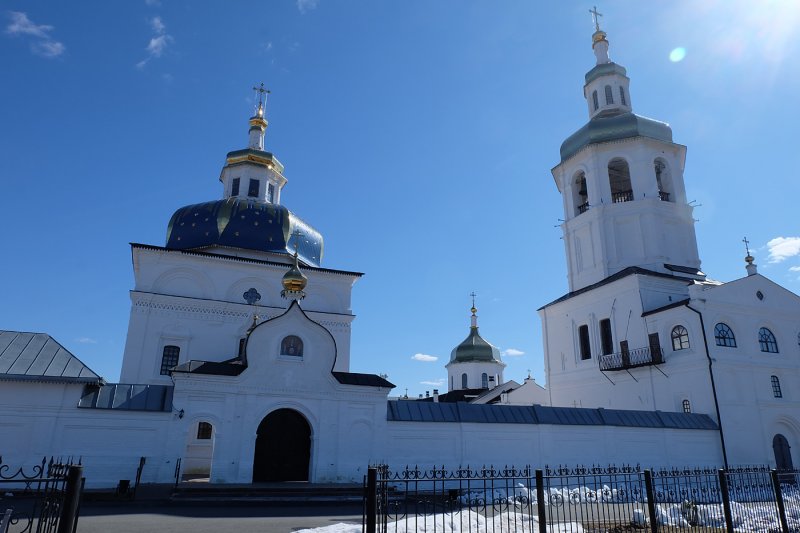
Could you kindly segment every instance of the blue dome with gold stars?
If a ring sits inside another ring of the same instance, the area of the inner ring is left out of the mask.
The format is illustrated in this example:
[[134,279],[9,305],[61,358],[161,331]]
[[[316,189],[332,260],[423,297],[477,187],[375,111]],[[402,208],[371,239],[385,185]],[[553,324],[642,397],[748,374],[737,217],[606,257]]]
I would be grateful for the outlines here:
[[291,235],[298,231],[302,234],[297,243],[297,252],[300,260],[311,266],[320,266],[323,250],[323,237],[318,231],[281,205],[242,198],[231,197],[226,199],[185,206],[177,210],[172,216],[168,226],[166,247],[173,249],[198,249],[219,246],[259,251],[292,254],[295,250],[295,240]]

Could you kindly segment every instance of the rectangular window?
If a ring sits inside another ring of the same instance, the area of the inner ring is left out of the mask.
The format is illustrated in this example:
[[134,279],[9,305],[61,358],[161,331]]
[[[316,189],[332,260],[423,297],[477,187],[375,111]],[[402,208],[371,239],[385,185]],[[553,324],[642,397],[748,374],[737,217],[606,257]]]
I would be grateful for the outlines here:
[[242,338],[239,340],[238,355],[241,356],[244,354],[245,350],[246,342],[247,338]]
[[591,358],[591,349],[590,342],[588,325],[583,325],[578,328],[579,335],[580,351],[580,355],[582,360],[586,360]]
[[259,180],[255,179],[250,179],[249,183],[248,194],[249,197],[258,197],[259,193],[260,185]]
[[240,183],[240,178],[237,177],[232,180],[231,191],[231,196],[237,196],[239,195]]
[[269,183],[267,187],[267,201],[271,203],[274,202],[274,185],[270,183]]
[[602,319],[599,323],[600,328],[601,344],[602,355],[607,355],[613,353],[613,342],[611,324],[610,319]]
[[179,360],[180,348],[177,346],[169,345],[163,347],[162,359],[160,373],[162,375],[169,375],[171,369],[177,365]]

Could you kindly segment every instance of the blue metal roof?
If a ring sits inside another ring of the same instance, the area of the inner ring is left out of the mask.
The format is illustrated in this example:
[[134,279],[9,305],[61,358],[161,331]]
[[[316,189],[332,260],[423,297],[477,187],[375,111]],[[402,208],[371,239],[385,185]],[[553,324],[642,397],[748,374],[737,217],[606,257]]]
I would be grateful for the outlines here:
[[570,158],[585,146],[635,137],[646,137],[670,143],[672,142],[672,131],[668,124],[628,112],[610,115],[600,115],[593,118],[585,125],[565,140],[561,145],[560,152],[562,162]]
[[289,238],[298,229],[302,234],[298,247],[299,258],[308,265],[319,266],[323,255],[323,237],[318,231],[298,217],[284,206],[240,198],[229,198],[221,200],[186,206],[179,209],[172,216],[168,226],[166,247],[170,249],[194,249],[212,246],[221,246],[290,254],[294,253],[294,241]]
[[550,425],[586,425],[661,428],[714,430],[718,429],[716,423],[706,414],[651,411],[645,411],[564,407],[471,404],[463,402],[453,403],[443,403],[406,400],[390,400],[387,406],[387,420],[395,422],[444,422],[467,423],[545,424]]
[[92,383],[100,383],[103,379],[89,368],[75,356],[47,334],[10,331],[0,331],[0,379],[38,381]]

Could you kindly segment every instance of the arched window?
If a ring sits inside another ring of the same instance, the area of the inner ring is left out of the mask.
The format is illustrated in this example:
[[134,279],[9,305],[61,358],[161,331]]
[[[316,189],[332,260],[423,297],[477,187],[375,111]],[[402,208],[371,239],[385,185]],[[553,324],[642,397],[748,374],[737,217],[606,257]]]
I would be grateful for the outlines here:
[[772,374],[771,379],[773,394],[774,398],[782,398],[782,394],[780,382],[778,377]]
[[610,161],[608,165],[608,172],[612,198],[613,203],[629,202],[633,200],[633,193],[630,175],[630,171],[628,163],[624,159],[616,158]]
[[592,95],[593,101],[593,108],[595,112],[598,109],[599,105],[598,94],[596,90],[594,90]]
[[482,384],[482,388],[487,389],[488,389],[488,377],[487,373],[482,373],[481,380]]
[[303,341],[297,336],[293,335],[289,335],[282,340],[280,354],[282,355],[302,357],[303,355]]
[[714,330],[716,345],[726,347],[737,347],[736,342],[734,334],[730,328],[725,323],[719,323],[715,325]]
[[623,106],[625,106],[627,105],[626,100],[624,89],[621,85],[619,88],[620,97],[620,101]]
[[671,176],[665,161],[661,159],[656,159],[654,162],[654,167],[659,195],[660,199],[663,201],[674,201],[674,196]]
[[605,88],[605,97],[606,105],[610,105],[614,103],[613,100],[613,94],[612,89],[610,85],[606,85]]
[[580,356],[581,360],[587,360],[591,358],[591,345],[590,341],[588,325],[582,325],[578,327],[579,343]]
[[682,408],[684,413],[691,413],[691,404],[689,399],[684,399],[682,402]]
[[574,186],[574,203],[576,211],[576,215],[582,214],[588,210],[589,206],[587,186],[585,175],[583,172],[579,172],[575,177]]
[[688,332],[684,326],[678,325],[673,328],[671,333],[672,345],[674,351],[686,349],[690,347]]
[[180,349],[178,346],[168,345],[163,348],[160,372],[161,375],[169,375],[171,369],[177,365],[179,360]]
[[462,389],[467,389],[468,387],[468,380],[467,375],[466,373],[462,373],[461,379],[462,383]]
[[793,464],[790,450],[791,448],[786,437],[780,434],[776,434],[773,439],[773,448],[775,459],[776,468],[779,470],[793,470]]
[[211,439],[213,431],[213,427],[210,423],[206,422],[201,422],[198,424],[197,435],[197,440],[206,440]]
[[776,340],[773,334],[769,329],[763,327],[759,329],[759,333],[758,335],[760,348],[762,352],[777,353],[779,352]]

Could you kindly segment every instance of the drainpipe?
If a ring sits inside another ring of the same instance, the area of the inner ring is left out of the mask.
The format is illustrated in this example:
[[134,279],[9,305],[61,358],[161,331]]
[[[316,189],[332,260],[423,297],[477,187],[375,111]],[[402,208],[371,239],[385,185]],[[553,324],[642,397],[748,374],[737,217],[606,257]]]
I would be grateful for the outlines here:
[[710,355],[704,323],[703,317],[701,312],[695,309],[687,303],[684,305],[690,310],[694,312],[699,316],[704,343],[706,356],[708,360],[708,367],[714,401],[718,423],[724,466],[726,471],[728,468],[728,462],[723,429],[719,405],[716,389],[712,365],[713,361]]

